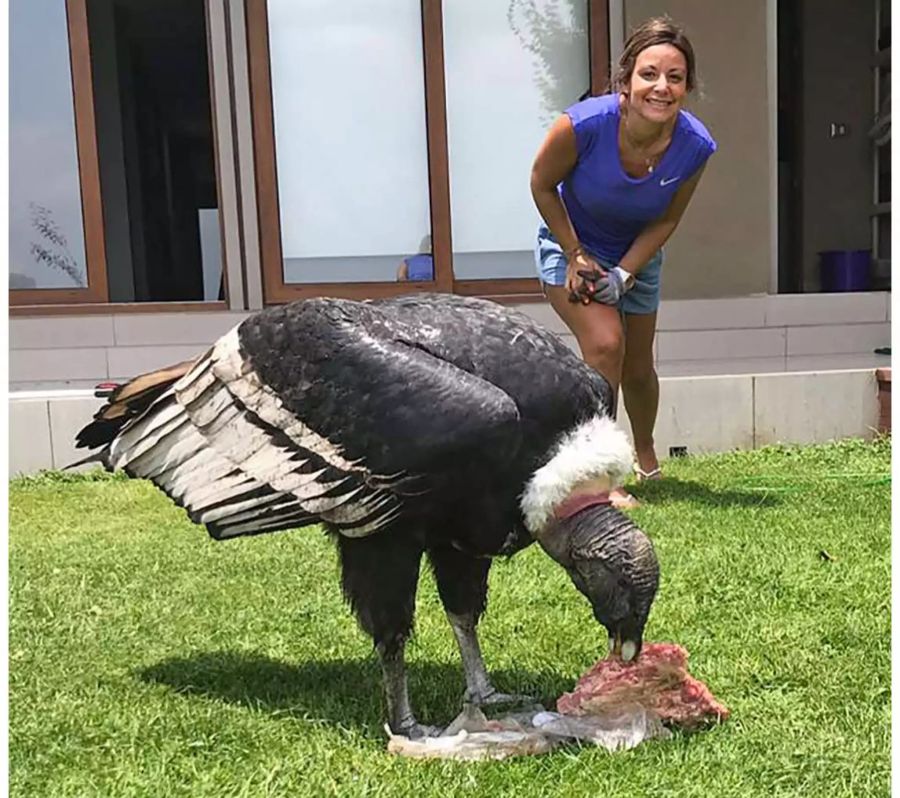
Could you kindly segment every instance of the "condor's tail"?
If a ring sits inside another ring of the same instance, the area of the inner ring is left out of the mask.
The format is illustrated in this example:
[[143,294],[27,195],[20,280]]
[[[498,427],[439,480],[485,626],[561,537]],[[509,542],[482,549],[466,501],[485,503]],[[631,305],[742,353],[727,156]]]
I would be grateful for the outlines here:
[[197,362],[197,358],[138,376],[126,383],[118,386],[109,394],[107,402],[94,416],[93,421],[76,434],[76,448],[101,449],[65,468],[71,468],[93,462],[100,462],[108,471],[111,467],[108,461],[109,445],[125,425],[145,412],[151,404],[188,371]]

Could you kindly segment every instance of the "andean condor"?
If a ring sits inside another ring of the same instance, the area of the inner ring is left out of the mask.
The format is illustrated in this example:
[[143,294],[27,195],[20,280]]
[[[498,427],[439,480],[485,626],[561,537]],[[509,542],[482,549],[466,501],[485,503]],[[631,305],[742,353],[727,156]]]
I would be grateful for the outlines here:
[[555,337],[526,316],[488,301],[436,294],[423,294],[373,301],[311,299],[261,311],[243,321],[196,360],[136,378],[117,388],[77,438],[78,447],[103,448],[91,458],[134,477],[150,479],[217,540],[320,524],[336,539],[340,555],[343,593],[381,657],[391,730],[417,736],[428,732],[416,722],[407,693],[403,647],[412,627],[420,558],[427,553],[464,665],[467,702],[486,703],[508,699],[493,688],[483,663],[475,629],[485,606],[491,557],[511,554],[537,540],[591,602],[595,617],[608,631],[611,647],[626,659],[636,658],[660,576],[650,539],[603,499],[631,468],[632,449],[608,413],[614,399],[609,385]]

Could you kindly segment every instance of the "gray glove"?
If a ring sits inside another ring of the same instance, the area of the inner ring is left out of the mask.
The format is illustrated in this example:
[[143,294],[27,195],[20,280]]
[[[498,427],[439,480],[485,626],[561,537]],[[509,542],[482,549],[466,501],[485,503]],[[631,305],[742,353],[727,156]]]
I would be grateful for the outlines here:
[[634,283],[634,275],[621,267],[616,266],[600,278],[596,283],[596,289],[592,296],[592,300],[608,305],[615,306]]

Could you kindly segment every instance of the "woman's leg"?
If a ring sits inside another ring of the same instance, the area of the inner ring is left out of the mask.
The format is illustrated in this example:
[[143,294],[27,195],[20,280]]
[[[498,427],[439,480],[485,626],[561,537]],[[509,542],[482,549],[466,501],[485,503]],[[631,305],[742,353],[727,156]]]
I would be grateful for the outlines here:
[[640,469],[645,472],[653,472],[659,465],[654,446],[653,434],[659,404],[659,386],[653,358],[653,343],[656,327],[657,313],[647,314],[625,314],[625,352],[622,373],[622,385],[624,404],[631,423],[636,456]]
[[552,307],[575,336],[581,350],[583,360],[602,375],[613,389],[614,403],[620,385],[624,352],[624,337],[622,324],[617,308],[594,302],[586,304],[569,302],[567,290],[563,287],[544,285],[545,291]]
[[[545,290],[552,307],[575,336],[581,350],[583,360],[603,376],[611,386],[613,394],[611,413],[615,415],[625,349],[624,332],[618,308],[594,302],[587,305],[569,302],[566,288],[545,285]],[[639,503],[621,487],[610,492],[612,505],[620,509],[636,507]]]

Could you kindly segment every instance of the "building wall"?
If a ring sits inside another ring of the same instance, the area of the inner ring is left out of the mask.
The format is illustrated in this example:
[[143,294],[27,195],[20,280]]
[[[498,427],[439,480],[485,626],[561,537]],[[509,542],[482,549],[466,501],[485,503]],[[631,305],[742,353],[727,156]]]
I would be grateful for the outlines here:
[[[768,93],[767,0],[743,0],[739,3],[707,0],[623,0],[626,31],[650,15],[667,13],[686,26],[697,51],[701,87],[689,107],[705,122],[719,143],[719,152],[711,159],[705,176],[679,230],[668,245],[663,292],[664,299],[698,299],[766,293],[770,289],[772,218],[770,175],[775,156],[768,131],[775,101]],[[796,0],[803,4],[805,32],[809,39],[805,68],[811,77],[805,84],[802,113],[810,120],[805,168],[805,270],[811,283],[815,278],[815,252],[827,248],[868,247],[868,218],[864,210],[869,206],[869,145],[865,134],[872,107],[869,61],[873,26],[872,0]],[[847,122],[851,134],[845,139],[829,139],[826,132],[831,121]],[[113,52],[101,51],[94,55],[97,67],[113,59]],[[91,8],[107,9],[108,0],[97,0]],[[114,85],[101,83],[99,93],[113,92]],[[847,207],[859,209],[848,215]]]
[[624,0],[626,34],[648,17],[666,14],[684,26],[696,52],[700,89],[687,106],[705,123],[720,147],[711,160],[683,221],[666,248],[663,287],[663,298],[708,298],[768,292],[771,271],[770,160],[769,120],[777,98],[768,95],[766,0],[731,2],[703,0]]
[[[844,437],[871,437],[879,416],[875,369],[891,362],[871,352],[890,343],[890,293],[866,293],[765,296],[667,301],[661,307],[654,354],[662,385],[656,441],[662,457],[673,447],[688,446],[691,453],[756,447],[778,441],[808,443]],[[198,356],[217,338],[248,315],[235,312],[183,312],[10,318],[9,468],[12,474],[66,466],[85,455],[74,448],[74,435],[102,404],[89,389],[104,380],[122,381],[138,374]],[[560,336],[576,352],[577,344],[547,303],[522,303],[517,308]]]
[[[661,305],[655,342],[655,365],[667,375],[709,373],[706,369],[714,366],[717,373],[819,369],[823,358],[834,355],[865,355],[872,359],[872,349],[890,345],[890,292],[765,296],[667,301]],[[249,314],[245,312],[202,312],[138,313],[10,318],[9,388],[11,392],[90,388],[104,380],[122,381],[142,373],[194,357]],[[528,302],[516,307],[555,333],[577,352],[575,340],[546,302]]]

